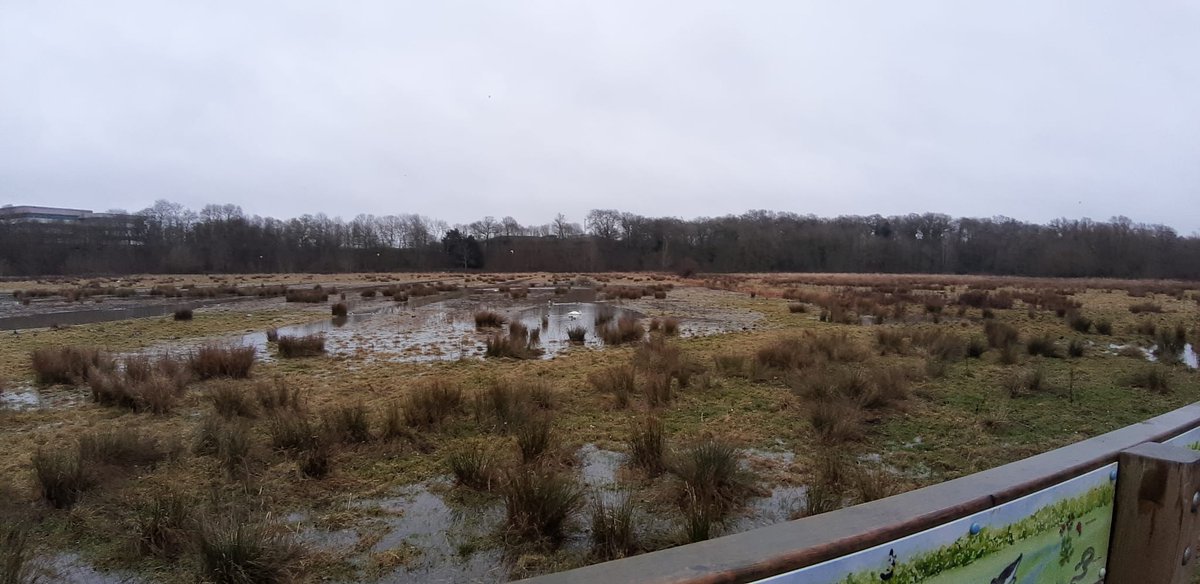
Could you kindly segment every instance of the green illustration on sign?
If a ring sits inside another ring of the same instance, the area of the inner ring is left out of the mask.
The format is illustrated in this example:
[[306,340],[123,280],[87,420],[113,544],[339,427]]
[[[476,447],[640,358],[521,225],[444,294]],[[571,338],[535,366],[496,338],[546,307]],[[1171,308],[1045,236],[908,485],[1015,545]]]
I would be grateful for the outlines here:
[[878,546],[812,566],[766,579],[771,584],[961,584],[1096,584],[1103,581],[1103,570],[1107,561],[1114,506],[1116,465],[1112,464],[1046,489],[955,521]]

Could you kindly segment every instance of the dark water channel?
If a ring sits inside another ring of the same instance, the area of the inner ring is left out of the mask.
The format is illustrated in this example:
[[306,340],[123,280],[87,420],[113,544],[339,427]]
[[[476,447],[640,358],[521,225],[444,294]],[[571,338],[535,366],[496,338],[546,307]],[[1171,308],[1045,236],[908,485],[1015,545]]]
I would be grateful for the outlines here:
[[116,308],[112,307],[83,310],[73,310],[14,316],[0,318],[0,331],[20,330],[118,321],[130,319],[164,316],[169,315],[180,309],[194,309],[206,306],[257,299],[253,297],[212,299],[178,302],[168,302]]

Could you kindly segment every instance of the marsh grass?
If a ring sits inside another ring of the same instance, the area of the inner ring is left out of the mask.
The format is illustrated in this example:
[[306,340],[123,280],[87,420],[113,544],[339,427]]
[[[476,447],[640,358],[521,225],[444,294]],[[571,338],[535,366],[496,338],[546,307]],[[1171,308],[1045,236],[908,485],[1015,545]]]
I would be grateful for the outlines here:
[[617,406],[621,408],[628,407],[631,397],[636,390],[636,376],[635,369],[629,365],[620,365],[603,369],[588,375],[588,381],[597,392],[613,395]]
[[332,471],[332,453],[330,444],[331,440],[324,433],[316,436],[300,454],[297,460],[298,469],[302,475],[309,478],[318,479],[326,477]]
[[209,344],[201,347],[189,357],[189,366],[194,375],[199,379],[204,380],[223,377],[238,379],[249,377],[255,358],[255,349],[251,346],[236,346],[216,344]]
[[1043,334],[1038,336],[1029,338],[1026,344],[1026,349],[1029,355],[1040,356],[1051,358],[1059,358],[1062,356],[1059,352],[1054,338],[1048,334]]
[[422,427],[427,428],[440,425],[450,415],[460,410],[462,405],[462,391],[460,387],[441,380],[432,380],[412,389],[403,399],[403,407],[405,422],[411,427]]
[[[271,438],[272,447],[278,450],[300,451],[314,448],[320,438],[321,429],[307,414],[291,411],[284,411],[272,416],[268,421],[268,431]],[[216,439],[207,441],[215,445]],[[219,437],[219,427],[217,432],[212,434]]]
[[578,345],[581,345],[585,343],[587,333],[587,329],[581,326],[568,328],[566,332],[570,343]]
[[0,584],[33,584],[43,581],[43,567],[39,561],[37,551],[32,534],[32,525],[28,521],[6,518],[0,525]]
[[325,432],[331,437],[343,443],[365,443],[372,439],[367,409],[362,402],[356,404],[339,406],[326,411],[322,415],[322,420]]
[[325,353],[325,338],[323,334],[317,333],[303,336],[281,336],[277,337],[279,356],[286,358],[293,358],[318,356]]
[[78,449],[54,449],[39,448],[32,457],[34,476],[39,488],[42,499],[56,508],[70,508],[82,497],[83,493],[93,486],[94,482],[85,469],[81,454]]
[[227,419],[241,417],[253,419],[258,417],[258,410],[255,397],[245,388],[235,382],[228,381],[211,385],[204,395],[212,404],[215,412]]
[[269,524],[226,515],[215,515],[201,519],[197,533],[196,544],[197,562],[205,579],[216,584],[282,584],[293,581],[299,570],[298,561],[302,554],[302,548],[291,539]]
[[593,494],[590,506],[591,542],[593,554],[599,559],[610,560],[631,555],[637,551],[637,533],[635,527],[636,507],[632,494],[627,492],[617,494],[612,500],[606,500],[604,493],[597,492]]
[[1083,357],[1086,351],[1086,343],[1080,337],[1074,337],[1068,342],[1067,353],[1070,358],[1075,358]]
[[1020,335],[1018,329],[1009,324],[995,320],[989,320],[984,323],[983,329],[985,337],[988,343],[991,348],[1001,349],[1019,343],[1019,339]]
[[474,319],[476,328],[502,328],[506,323],[506,319],[496,312],[485,310],[474,312]]
[[446,456],[446,465],[454,476],[457,484],[481,491],[489,491],[497,484],[498,472],[496,456],[490,448],[481,443],[471,443],[454,449]]
[[554,545],[562,540],[566,523],[580,510],[583,500],[584,490],[572,479],[552,469],[532,466],[522,466],[509,472],[502,489],[502,494],[505,504],[507,532],[512,536],[522,541],[542,541]]
[[813,405],[809,413],[809,420],[819,440],[826,444],[837,444],[861,439],[864,433],[861,409],[846,398],[818,402]]
[[110,373],[116,369],[116,362],[110,355],[96,348],[72,346],[34,349],[31,354],[31,365],[34,371],[36,382],[41,385],[64,384],[76,384],[86,382],[91,371]]
[[544,414],[530,417],[517,426],[515,433],[518,448],[522,462],[528,464],[538,460],[549,451],[553,442],[552,426],[550,418]]
[[1171,386],[1170,374],[1164,367],[1151,364],[1146,364],[1127,375],[1127,384],[1132,387],[1139,388],[1161,394],[1166,394],[1170,392]]
[[1044,367],[1039,364],[1033,367],[1011,372],[1005,382],[1005,386],[1010,397],[1015,398],[1025,395],[1050,391],[1052,388],[1049,383],[1046,372]]
[[285,410],[291,410],[295,411],[304,409],[305,403],[299,388],[289,388],[283,378],[277,377],[270,383],[260,382],[254,386],[254,396],[261,410],[268,413]]
[[803,503],[795,515],[799,517],[805,517],[818,515],[839,509],[844,505],[844,499],[840,487],[824,481],[818,481],[807,486]]
[[103,465],[128,468],[133,467],[151,467],[175,455],[175,450],[150,436],[130,428],[114,428],[114,429],[92,432],[81,435],[78,444],[80,459],[85,465]]
[[691,544],[707,540],[714,536],[721,525],[723,514],[721,510],[692,491],[685,487],[685,498],[682,507],[682,528],[684,540]]
[[749,359],[745,354],[737,353],[719,353],[714,356],[714,361],[717,371],[722,375],[729,377],[740,377],[747,374],[747,363]]
[[714,506],[722,511],[731,509],[750,492],[751,477],[741,469],[740,463],[742,455],[738,449],[726,441],[714,438],[704,440],[683,449],[672,462],[669,470],[684,484],[685,496],[693,496],[702,504]]
[[639,468],[651,476],[656,476],[662,473],[666,468],[666,443],[664,425],[659,417],[649,416],[634,424],[626,441],[629,452],[630,463]]
[[624,316],[617,320],[615,324],[611,323],[599,329],[598,333],[602,341],[607,345],[619,345],[641,341],[645,335],[645,329],[639,320],[630,316]]
[[248,425],[240,422],[228,422],[223,425],[217,435],[217,457],[228,477],[234,480],[243,480],[249,477],[253,444],[251,435]]
[[192,511],[196,504],[190,497],[170,492],[158,492],[151,495],[150,500],[137,509],[135,517],[138,550],[140,554],[163,558],[175,558],[185,551],[189,545],[195,528]]

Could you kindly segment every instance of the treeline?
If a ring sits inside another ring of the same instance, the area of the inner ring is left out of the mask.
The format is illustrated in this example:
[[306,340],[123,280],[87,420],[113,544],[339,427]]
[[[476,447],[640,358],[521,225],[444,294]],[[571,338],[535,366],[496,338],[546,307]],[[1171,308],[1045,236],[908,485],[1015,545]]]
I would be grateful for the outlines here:
[[578,224],[560,215],[546,225],[523,226],[509,216],[499,220],[489,217],[463,226],[415,215],[359,216],[349,221],[317,214],[287,220],[245,215],[237,205],[210,205],[198,212],[161,200],[152,207],[120,219],[65,224],[25,223],[0,224],[0,276],[153,272],[170,273],[320,272],[473,269],[497,271],[570,271],[657,270],[718,272],[745,271],[948,273],[1044,276],[1200,279],[1200,238],[1181,236],[1166,226],[1137,224],[1122,216],[1109,221],[1059,220],[1043,225],[1002,218],[953,218],[940,214],[822,217],[755,210],[741,215],[689,220],[645,217],[611,210],[593,210]]

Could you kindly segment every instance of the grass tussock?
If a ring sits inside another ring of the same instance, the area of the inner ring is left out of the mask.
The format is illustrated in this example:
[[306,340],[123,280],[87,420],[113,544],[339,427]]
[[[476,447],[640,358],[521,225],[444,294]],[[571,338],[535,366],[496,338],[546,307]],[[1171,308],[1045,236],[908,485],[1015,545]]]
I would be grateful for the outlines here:
[[136,543],[139,554],[167,559],[177,558],[189,547],[195,527],[193,509],[197,502],[188,497],[170,492],[159,492],[152,495],[150,501],[139,508],[136,513]]
[[623,365],[606,368],[588,375],[588,381],[595,390],[600,393],[613,395],[617,406],[621,408],[628,407],[631,397],[636,390],[636,378],[635,369],[629,365]]
[[402,404],[405,422],[411,427],[431,428],[441,425],[446,418],[462,408],[462,391],[460,387],[440,380],[433,380],[413,388],[404,398]]
[[578,512],[582,505],[584,491],[574,480],[551,469],[532,466],[522,466],[510,472],[502,489],[502,495],[505,503],[507,531],[510,535],[525,541],[541,541],[556,544],[562,540],[567,522]]
[[[301,451],[313,449],[318,443],[321,438],[321,429],[306,413],[294,412],[281,412],[271,417],[268,421],[268,430],[273,448],[283,451]],[[216,426],[214,430],[200,434],[214,436],[205,442],[215,447],[217,440],[215,432],[219,432],[220,427]]]
[[651,319],[649,327],[649,332],[660,332],[666,336],[677,336],[679,333],[679,319],[672,317],[656,318]]
[[318,286],[309,290],[287,290],[285,294],[285,302],[310,303],[326,303],[330,293]]
[[248,389],[237,383],[228,381],[211,386],[204,395],[212,404],[215,412],[226,419],[241,417],[251,419],[256,418],[259,412],[255,397]]
[[485,356],[496,358],[531,359],[540,355],[543,351],[535,346],[538,344],[538,337],[531,336],[529,329],[517,321],[509,324],[508,335],[498,332],[491,335],[485,342]]
[[82,462],[90,467],[101,466],[122,468],[143,467],[151,467],[175,454],[174,449],[139,431],[122,428],[88,433],[81,436],[78,443],[79,457]]
[[189,367],[197,379],[204,380],[224,377],[236,379],[248,378],[255,361],[255,350],[253,346],[240,346],[216,344],[209,344],[201,347],[189,357]]
[[60,509],[72,507],[94,483],[93,479],[86,471],[79,449],[61,449],[51,450],[39,447],[32,459],[34,477],[39,489],[42,499],[52,506]]
[[289,537],[270,524],[227,516],[213,516],[202,519],[197,530],[196,553],[201,573],[206,580],[218,584],[282,584],[293,581],[299,572],[298,561],[302,554],[302,548]]
[[1162,305],[1158,303],[1150,301],[1135,303],[1129,306],[1128,310],[1133,314],[1156,313],[1162,313],[1164,310]]
[[740,353],[720,353],[714,356],[714,362],[717,372],[724,376],[731,377],[739,377],[745,375],[747,371],[748,356]]
[[581,326],[577,326],[566,329],[569,342],[573,344],[580,345],[585,343],[587,333],[587,329]]
[[825,444],[837,444],[859,440],[864,434],[862,415],[862,411],[855,403],[848,399],[842,398],[815,403],[809,413],[810,422],[819,440]]
[[155,374],[142,378],[130,375],[128,371],[103,373],[93,369],[88,375],[88,382],[93,402],[108,406],[122,407],[137,412],[149,412],[157,414],[169,413],[175,406],[186,383],[186,371],[173,377],[163,374]]
[[1009,324],[994,320],[988,320],[984,325],[984,334],[990,348],[998,349],[1017,344],[1020,336],[1017,328]]
[[1052,389],[1047,378],[1045,369],[1041,365],[1034,367],[1012,372],[1005,381],[1005,387],[1010,397],[1016,398],[1026,395],[1046,392]]
[[325,338],[323,334],[317,333],[308,335],[296,336],[278,336],[277,339],[279,355],[284,358],[293,358],[319,356],[325,353]]
[[452,450],[447,456],[446,465],[454,476],[457,484],[481,491],[489,491],[498,484],[498,465],[495,455],[491,449],[480,443],[472,443]]
[[1074,337],[1068,342],[1067,353],[1070,358],[1078,358],[1083,357],[1086,351],[1086,343],[1080,337]]
[[372,438],[366,405],[361,403],[341,406],[325,411],[322,415],[322,420],[325,433],[332,438],[344,443],[362,443],[369,442]]
[[623,316],[613,324],[611,323],[599,329],[598,334],[603,342],[608,345],[619,345],[641,341],[645,334],[645,329],[639,320],[630,316]]
[[593,554],[600,559],[607,560],[615,559],[631,555],[637,551],[637,536],[635,526],[635,514],[636,508],[633,497],[628,493],[620,494],[610,501],[606,501],[602,493],[595,493],[590,508],[591,540]]
[[882,409],[906,400],[910,397],[909,372],[899,365],[862,368],[847,366],[829,366],[812,368],[789,375],[787,381],[794,394],[810,400],[825,402],[842,400],[866,409]]
[[271,383],[261,382],[254,386],[254,394],[256,402],[262,411],[270,413],[281,411],[296,411],[301,410],[306,406],[299,388],[290,388],[282,377],[276,377]]
[[755,355],[756,362],[763,367],[779,370],[797,369],[811,366],[823,362],[845,363],[861,361],[866,358],[867,352],[864,347],[843,331],[815,333],[807,332],[802,335],[778,339],[759,349]]
[[550,450],[553,442],[552,425],[548,415],[537,415],[529,418],[517,426],[515,434],[518,448],[522,462],[527,464],[537,461]]
[[173,316],[174,321],[189,321],[193,320],[194,315],[194,311],[189,308],[183,308],[174,311]]
[[1043,334],[1038,336],[1029,338],[1026,344],[1027,354],[1035,356],[1040,356],[1050,358],[1060,358],[1061,356],[1055,340],[1050,334]]
[[1147,364],[1129,374],[1127,382],[1130,387],[1143,389],[1161,394],[1166,394],[1170,392],[1171,386],[1171,381],[1169,371],[1162,367],[1150,364]]
[[739,450],[728,442],[718,439],[708,439],[692,445],[682,450],[671,464],[670,471],[683,483],[685,494],[695,498],[701,504],[724,510],[733,509],[750,491],[750,478],[740,466],[741,454]]
[[639,468],[651,476],[656,476],[662,473],[666,468],[666,449],[665,430],[661,418],[650,416],[632,426],[627,442],[630,463]]
[[42,581],[42,568],[32,536],[31,526],[28,522],[8,518],[0,524],[0,584],[34,584]]
[[474,313],[474,317],[476,328],[502,328],[507,322],[505,318],[499,314],[495,312],[487,310],[482,310]]
[[110,355],[98,349],[88,347],[64,346],[65,347],[35,349],[31,354],[31,364],[35,374],[35,381],[41,385],[64,384],[77,384],[87,382],[90,371],[110,372],[116,369],[116,362]]

